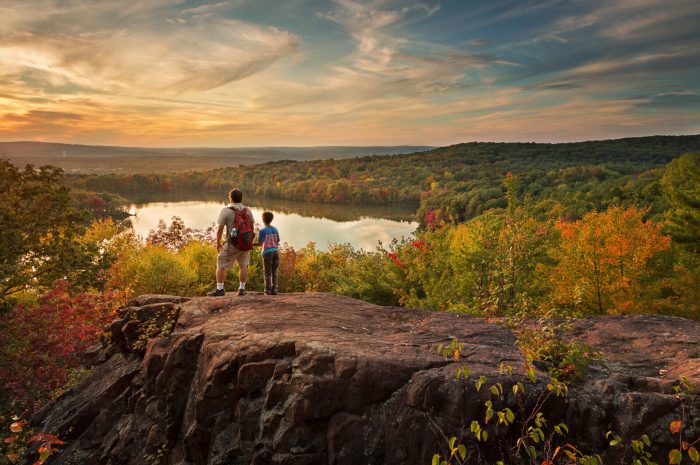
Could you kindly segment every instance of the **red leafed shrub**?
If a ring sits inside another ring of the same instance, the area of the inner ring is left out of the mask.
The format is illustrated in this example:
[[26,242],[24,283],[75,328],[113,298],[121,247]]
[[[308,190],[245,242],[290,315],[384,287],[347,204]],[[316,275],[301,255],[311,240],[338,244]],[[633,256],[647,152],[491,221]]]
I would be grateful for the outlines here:
[[428,246],[424,239],[421,239],[413,241],[409,244],[417,249],[422,252],[423,252]]
[[428,210],[425,214],[425,220],[426,226],[430,227],[430,228],[434,227],[436,222],[437,216],[435,211],[431,209],[432,210]]
[[388,252],[387,255],[389,258],[397,267],[402,268],[405,266],[403,262],[402,263],[397,254],[398,253],[392,252]]
[[96,343],[106,324],[113,319],[115,310],[123,300],[122,294],[117,292],[106,292],[102,294],[79,294],[74,296],[70,295],[70,284],[66,281],[56,281],[52,290],[40,299],[39,303],[33,306],[18,306],[0,317],[0,402],[14,402],[23,408],[30,411],[36,408],[49,398],[51,393],[64,386],[70,381],[72,372],[80,366],[78,355],[87,348]]

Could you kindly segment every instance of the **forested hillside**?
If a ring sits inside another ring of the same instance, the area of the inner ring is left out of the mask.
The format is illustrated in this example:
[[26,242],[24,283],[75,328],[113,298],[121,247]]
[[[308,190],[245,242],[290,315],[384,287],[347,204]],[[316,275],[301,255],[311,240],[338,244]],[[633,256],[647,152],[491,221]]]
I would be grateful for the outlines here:
[[286,161],[200,172],[142,175],[68,176],[68,184],[85,190],[114,192],[127,196],[131,193],[205,190],[224,192],[236,185],[249,195],[348,204],[408,204],[420,208],[419,219],[430,209],[436,218],[454,222],[470,219],[490,209],[505,206],[501,181],[508,172],[520,178],[519,194],[531,197],[537,214],[567,218],[579,218],[590,209],[603,209],[614,204],[643,204],[652,206],[652,215],[665,210],[666,204],[660,193],[660,167],[687,152],[700,151],[700,135],[690,136],[665,136],[560,144],[518,143],[466,143],[408,155],[370,156],[349,159],[300,162]]

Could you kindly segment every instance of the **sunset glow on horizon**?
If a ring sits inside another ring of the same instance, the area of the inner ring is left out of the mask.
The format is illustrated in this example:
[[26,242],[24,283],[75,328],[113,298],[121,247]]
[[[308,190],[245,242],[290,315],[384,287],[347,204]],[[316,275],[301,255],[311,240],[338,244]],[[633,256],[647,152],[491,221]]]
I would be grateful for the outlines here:
[[84,0],[31,0],[16,2],[0,0],[0,141],[28,140],[85,144],[168,147],[189,146],[447,145],[467,141],[523,141],[558,142],[663,134],[700,134],[700,2],[695,0],[527,1],[426,0],[418,2],[379,0],[192,1],[146,0],[135,2]]

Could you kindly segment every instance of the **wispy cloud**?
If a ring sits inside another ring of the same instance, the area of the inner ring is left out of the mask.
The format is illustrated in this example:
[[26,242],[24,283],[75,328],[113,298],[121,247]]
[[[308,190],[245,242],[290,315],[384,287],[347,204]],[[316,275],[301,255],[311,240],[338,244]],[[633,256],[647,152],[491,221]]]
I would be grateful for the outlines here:
[[[224,2],[187,9],[173,16],[187,20],[173,23],[167,21],[170,13],[168,2],[141,2],[140,7],[124,7],[121,2],[76,2],[72,9],[40,8],[28,2],[18,7],[24,14],[15,11],[0,22],[0,68],[5,76],[19,77],[28,72],[47,86],[56,87],[71,84],[99,91],[137,93],[203,91],[246,78],[264,70],[279,60],[294,53],[301,41],[295,35],[271,26],[260,26],[231,19],[210,17],[206,15],[228,5]],[[81,23],[82,27],[76,30],[75,23]]]
[[[468,87],[475,76],[468,76],[468,72],[492,65],[518,66],[517,64],[505,59],[485,53],[475,53],[459,47],[435,43],[423,40],[417,41],[409,37],[410,27],[415,21],[426,20],[441,10],[439,4],[432,5],[421,3],[406,7],[399,3],[386,1],[360,2],[352,0],[335,0],[336,9],[320,16],[341,26],[356,43],[355,51],[333,66],[336,75],[324,77],[325,81],[340,89],[345,88],[364,100],[358,99],[357,104],[362,105],[381,96],[411,96],[443,93],[452,89]],[[480,40],[475,46],[484,46],[488,41]]]
[[436,6],[431,7],[420,3],[412,7],[390,8],[382,7],[388,4],[384,1],[364,2],[352,0],[334,0],[337,6],[335,10],[327,13],[321,13],[320,16],[341,25],[352,37],[357,44],[357,49],[353,57],[353,65],[356,69],[373,72],[382,72],[387,70],[392,64],[395,55],[400,47],[407,40],[397,35],[392,27],[409,15],[417,13],[430,16],[440,8]]

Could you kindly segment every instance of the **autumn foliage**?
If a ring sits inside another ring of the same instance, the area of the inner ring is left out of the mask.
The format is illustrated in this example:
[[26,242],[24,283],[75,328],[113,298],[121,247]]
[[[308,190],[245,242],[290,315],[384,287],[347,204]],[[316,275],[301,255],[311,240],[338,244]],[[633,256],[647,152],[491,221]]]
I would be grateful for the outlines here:
[[650,288],[644,279],[655,271],[649,266],[651,259],[670,247],[670,238],[662,234],[660,226],[644,220],[645,210],[633,207],[629,208],[613,207],[604,212],[588,212],[581,220],[573,222],[558,222],[557,227],[561,234],[559,246],[553,252],[553,256],[558,262],[551,275],[552,296],[555,302],[571,307],[581,306],[585,313],[604,314],[627,313],[631,311],[644,311],[644,304],[648,301]]
[[[11,420],[15,420],[8,426],[9,434],[5,435],[5,431],[0,430],[0,465],[13,464],[33,463],[31,465],[41,465],[47,462],[50,457],[60,452],[62,447],[67,443],[55,435],[42,432],[34,433],[31,427],[17,416],[13,416]],[[24,459],[34,456],[36,457],[27,463]]]
[[80,367],[79,354],[95,343],[108,322],[113,318],[116,307],[123,302],[119,292],[108,292],[101,294],[85,294],[71,295],[69,282],[57,281],[51,291],[40,299],[37,305],[23,305],[4,315],[0,319],[0,399],[12,399],[20,408],[33,410],[53,392],[70,382],[72,372]]
[[418,240],[395,243],[385,257],[393,270],[386,276],[394,276],[400,303],[410,306],[469,313],[484,316],[529,315],[548,315],[554,313],[564,316],[636,313],[663,313],[700,319],[698,257],[675,245],[663,232],[661,223],[655,224],[646,218],[647,210],[635,207],[614,206],[605,211],[590,211],[579,220],[554,222],[538,219],[532,215],[526,203],[511,199],[506,210],[490,212],[460,225],[425,229],[417,233]]
[[[400,305],[488,316],[582,315],[657,312],[700,319],[700,260],[693,230],[685,227],[688,218],[698,217],[697,180],[678,167],[697,158],[687,158],[670,167],[662,183],[674,208],[668,215],[643,207],[646,190],[660,194],[659,173],[644,181],[644,189],[632,200],[614,202],[620,195],[605,196],[605,204],[589,202],[582,192],[591,179],[604,178],[604,169],[562,167],[557,173],[525,178],[507,174],[503,183],[481,180],[477,190],[455,190],[451,183],[472,175],[468,164],[439,174],[431,173],[432,165],[420,168],[403,166],[416,180],[416,188],[386,189],[384,178],[371,181],[382,188],[381,200],[402,201],[421,191],[427,193],[417,214],[422,224],[415,236],[382,244],[374,251],[357,250],[348,244],[333,244],[324,252],[311,243],[300,249],[282,248],[279,280],[281,292],[333,292],[384,305]],[[59,172],[26,170],[22,176],[50,187],[54,199],[62,200],[56,216],[38,237],[20,234],[30,221],[21,221],[19,206],[35,191],[4,191],[6,208],[0,216],[12,219],[15,226],[1,230],[6,261],[0,282],[0,412],[13,402],[30,411],[70,381],[79,368],[78,354],[96,341],[103,327],[111,320],[113,309],[129,296],[150,293],[201,295],[212,288],[216,254],[212,231],[194,231],[178,218],[162,223],[144,239],[138,238],[127,224],[105,217],[84,225],[72,220],[85,216],[68,206],[68,190],[59,184]],[[358,187],[378,159],[360,160],[366,175],[347,174],[330,162],[319,165],[329,177],[327,183],[308,185],[310,198],[364,202],[375,193]],[[247,290],[262,291],[262,261],[259,253],[252,253]],[[19,172],[5,164],[4,183],[13,187]],[[383,160],[386,176],[395,175],[398,158]],[[579,186],[563,194],[552,176],[568,185]],[[227,289],[237,285],[236,273],[228,273]],[[294,190],[294,183],[277,182],[277,188]],[[61,279],[69,276],[74,286]],[[539,193],[539,183],[548,188]],[[347,175],[358,179],[336,179]]]

